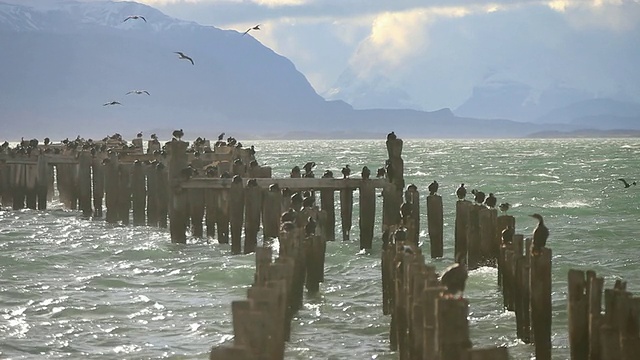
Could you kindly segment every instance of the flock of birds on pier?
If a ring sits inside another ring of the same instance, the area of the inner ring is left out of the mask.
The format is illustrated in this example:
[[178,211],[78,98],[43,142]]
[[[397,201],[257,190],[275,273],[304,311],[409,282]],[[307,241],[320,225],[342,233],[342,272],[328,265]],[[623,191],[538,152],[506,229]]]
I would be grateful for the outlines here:
[[[178,59],[185,60],[189,62],[193,65],[195,65],[194,59],[181,51],[174,51],[174,54],[178,55]],[[123,23],[132,20],[141,20],[147,23],[147,19],[141,15],[128,15],[123,21]],[[145,90],[131,90],[124,95],[128,95],[133,94],[137,95],[141,95],[143,94],[150,95],[149,91]],[[257,31],[261,30],[261,24],[257,24],[249,28],[241,34],[242,36],[246,35],[251,31]],[[106,102],[102,106],[113,106],[118,105],[122,106],[122,103],[116,100]]]

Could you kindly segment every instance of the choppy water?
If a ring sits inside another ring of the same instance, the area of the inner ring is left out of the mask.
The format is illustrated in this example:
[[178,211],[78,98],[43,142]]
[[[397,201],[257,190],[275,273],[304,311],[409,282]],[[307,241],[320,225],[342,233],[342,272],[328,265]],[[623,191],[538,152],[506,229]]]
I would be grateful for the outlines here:
[[[110,226],[100,220],[83,220],[78,212],[66,211],[57,202],[48,211],[0,211],[0,358],[17,359],[66,358],[105,359],[205,359],[211,346],[232,340],[231,301],[244,298],[254,272],[254,255],[230,256],[230,246],[193,239],[186,245],[172,245],[167,231],[148,227]],[[635,178],[640,164],[640,139],[586,140],[501,140],[459,141],[407,140],[404,145],[405,179],[417,185],[424,201],[427,185],[436,178],[443,196],[445,216],[445,258],[434,262],[439,270],[452,263],[455,190],[460,183],[495,194],[499,201],[510,201],[519,233],[530,234],[536,221],[526,215],[539,211],[552,231],[548,244],[553,250],[553,359],[567,359],[566,273],[569,268],[592,269],[605,276],[605,286],[610,287],[615,278],[625,278],[632,293],[640,287],[638,231],[640,227],[639,187],[623,188],[617,177]],[[397,359],[396,353],[389,351],[388,332],[390,318],[381,314],[380,251],[376,245],[371,255],[358,255],[358,235],[356,227],[351,232],[352,243],[334,242],[327,245],[326,276],[319,295],[305,297],[305,306],[293,321],[292,338],[286,349],[287,359]],[[316,174],[328,168],[337,173],[347,163],[355,170],[365,165],[374,170],[382,165],[387,157],[383,141],[254,141],[260,163],[274,166],[274,176],[286,177],[291,167],[313,160],[318,164]],[[515,337],[515,314],[502,310],[502,296],[496,285],[496,269],[482,268],[470,273],[466,295],[470,302],[470,325],[473,346],[507,345],[514,359],[531,359],[534,347],[520,343]],[[420,241],[429,241],[424,230]],[[354,212],[359,207],[354,193]],[[380,244],[379,234],[373,242]]]

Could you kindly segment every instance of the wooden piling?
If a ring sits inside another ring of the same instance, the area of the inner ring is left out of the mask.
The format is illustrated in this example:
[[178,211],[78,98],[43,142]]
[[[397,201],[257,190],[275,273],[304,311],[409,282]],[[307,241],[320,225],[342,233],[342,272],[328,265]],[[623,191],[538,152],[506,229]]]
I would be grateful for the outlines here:
[[587,360],[589,348],[588,319],[588,307],[587,284],[584,271],[574,269],[570,269],[568,273],[568,282],[567,305],[570,355],[571,360]]
[[12,207],[13,201],[13,194],[11,176],[11,165],[7,164],[3,161],[0,161],[0,191],[1,203],[0,205],[4,208],[8,208]]
[[536,360],[551,360],[551,324],[552,318],[551,313],[552,309],[551,304],[551,250],[547,248],[542,248],[539,254],[531,254],[530,283],[530,295],[531,317],[532,328],[535,345]]
[[282,207],[282,195],[279,186],[276,184],[271,184],[265,194],[262,208],[263,230],[263,237],[265,240],[277,238],[280,227],[280,218],[283,211]]
[[438,258],[443,257],[443,209],[442,198],[439,194],[427,195],[427,211],[428,229],[430,241],[430,248],[431,258]]
[[159,209],[158,188],[158,172],[157,167],[159,163],[153,162],[145,167],[146,191],[147,196],[146,201],[147,206],[146,211],[146,221],[149,226],[158,226]]
[[497,215],[497,209],[483,207],[479,209],[480,243],[480,259],[483,264],[495,265],[498,257],[500,242],[496,242],[497,222],[496,223]]
[[92,157],[90,152],[86,151],[81,151],[78,155],[78,203],[84,217],[90,217],[93,215],[91,195],[92,195],[91,187],[92,183],[91,176]]
[[146,214],[145,212],[147,203],[146,184],[145,170],[142,163],[138,160],[136,160],[133,165],[131,178],[132,200],[133,225],[142,226],[146,225]]
[[187,167],[188,161],[186,150],[189,144],[183,141],[176,140],[167,142],[169,156],[168,173],[169,189],[169,216],[170,220],[169,224],[172,243],[186,243],[186,231],[188,224],[188,203],[186,190],[181,187],[181,183],[186,180],[185,177],[188,176],[184,171]]
[[455,360],[460,359],[464,350],[473,347],[469,338],[468,319],[468,301],[465,299],[456,299],[438,298],[436,302],[436,351],[438,355],[438,359],[445,360]]
[[37,198],[37,210],[46,210],[47,206],[48,194],[48,190],[49,180],[51,176],[50,172],[51,168],[48,163],[47,157],[42,153],[38,155],[37,170],[36,190]]
[[119,163],[119,185],[118,212],[118,217],[123,225],[128,225],[130,221],[131,197],[131,182],[132,164]]
[[228,244],[229,242],[230,211],[230,193],[229,189],[222,189],[217,191],[217,199],[218,201],[216,209],[216,218],[217,232],[218,242],[222,244]]
[[169,203],[171,188],[170,190],[169,178],[169,174],[167,169],[163,163],[159,163],[156,167],[157,177],[156,177],[158,193],[157,196],[157,208],[158,226],[161,228],[167,228],[167,220],[169,213]]
[[242,230],[244,218],[245,190],[240,176],[235,175],[229,190],[229,214],[230,222],[231,244],[231,249],[233,254],[240,254],[242,250]]
[[37,174],[38,172],[37,165],[27,164],[29,165],[24,165],[25,173],[25,196],[26,204],[27,208],[34,210],[37,208]]
[[[322,189],[320,192],[321,208],[322,212],[326,214],[324,223],[322,227],[324,231],[324,236],[326,241],[335,241],[335,197],[333,189]],[[333,178],[333,174],[329,172],[324,174],[322,178]]]
[[374,231],[376,203],[376,190],[370,179],[363,179],[360,185],[359,192],[359,216],[360,238],[360,250],[365,249],[369,250],[372,249],[372,244]]
[[[106,213],[105,218],[108,223],[116,223],[118,220],[118,210],[119,188],[119,183],[118,160],[115,153],[110,153],[108,158],[103,163],[104,175],[105,203],[107,212]],[[60,167],[58,164],[58,168],[60,171]]]
[[260,226],[260,221],[262,206],[262,192],[255,182],[255,179],[251,179],[247,181],[245,192],[245,203],[244,207],[245,213],[245,231],[244,229],[245,236],[244,253],[246,254],[254,252],[257,246],[257,237]]
[[349,188],[339,190],[340,192],[341,220],[342,230],[342,241],[349,241],[350,232],[352,225],[353,194],[353,189]]
[[217,191],[210,189],[204,189],[205,212],[205,216],[206,234],[207,238],[211,239],[215,238],[216,233],[217,209]]
[[323,281],[324,265],[324,254],[326,250],[325,242],[322,236],[314,234],[306,236],[305,243],[306,274],[305,285],[309,293],[317,293],[319,290],[319,283]]
[[588,325],[589,347],[588,360],[601,360],[600,342],[600,329],[602,318],[601,311],[601,307],[603,292],[604,279],[601,277],[596,277],[594,272],[587,272],[588,286]]
[[468,264],[468,268],[471,270],[479,267],[482,259],[481,255],[480,220],[480,210],[486,207],[475,204],[469,207],[469,213],[467,231],[467,242]]
[[13,194],[13,210],[20,210],[25,208],[26,186],[26,168],[24,164],[10,164],[11,178],[11,186]]
[[191,224],[191,233],[193,237],[198,238],[203,238],[204,236],[203,220],[205,211],[205,189],[188,189],[187,191],[189,211],[189,216]]
[[93,157],[91,162],[92,180],[92,188],[93,210],[93,214],[94,218],[101,218],[103,215],[103,202],[105,191],[105,181],[104,168],[101,162],[103,158]]

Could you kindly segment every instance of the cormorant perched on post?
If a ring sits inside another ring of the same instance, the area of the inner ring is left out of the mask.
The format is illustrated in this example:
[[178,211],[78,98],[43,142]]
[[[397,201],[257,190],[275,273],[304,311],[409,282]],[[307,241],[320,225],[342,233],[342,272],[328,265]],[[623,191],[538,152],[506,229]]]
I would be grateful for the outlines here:
[[392,132],[387,135],[387,140],[396,140],[397,138],[397,137],[393,130]]
[[507,212],[510,208],[510,204],[507,202],[503,203],[502,202],[499,206],[499,209],[506,215]]
[[316,221],[312,218],[314,217],[309,216],[307,220],[307,224],[305,226],[305,234],[307,237],[310,236],[315,235],[316,227]]
[[301,176],[301,174],[299,166],[298,167],[297,165],[293,167],[290,173],[290,177],[293,178],[300,178]]
[[484,203],[490,208],[492,209],[495,208],[495,207],[497,203],[497,199],[494,195],[493,193],[489,193],[489,196],[486,198]]
[[466,188],[464,187],[464,183],[461,183],[460,187],[456,190],[456,194],[459,200],[464,200],[466,196],[467,192]]
[[46,137],[44,139],[44,144],[45,146],[50,144],[50,138]]
[[473,188],[472,193],[474,195],[474,199],[477,204],[483,204],[485,200],[485,193],[477,190]]
[[386,171],[384,167],[380,167],[382,168],[378,168],[377,171],[376,177],[379,178],[384,178],[386,175]]
[[439,186],[439,185],[435,179],[428,187],[428,189],[430,193],[430,195],[435,195],[438,190]]
[[515,235],[515,231],[514,227],[510,224],[508,224],[506,228],[502,230],[501,235],[502,246],[503,245],[507,245],[512,244],[513,240],[513,236]]
[[312,170],[316,165],[316,163],[312,161],[308,161],[303,167],[303,168],[305,172],[305,176],[303,177],[313,177],[312,175],[310,176],[307,175],[312,174]]
[[464,253],[458,253],[456,257],[456,263],[445,269],[440,279],[441,284],[446,288],[443,295],[446,297],[453,297],[458,294],[462,297],[465,287],[468,274]]
[[361,173],[362,179],[369,179],[370,177],[371,172],[367,166],[364,166]]
[[179,140],[184,136],[184,133],[182,129],[178,129],[180,130],[174,130],[172,134],[174,138],[174,139]]
[[140,133],[137,133],[136,137],[138,138],[142,138],[143,137],[143,133],[142,132],[138,132]]
[[323,174],[322,178],[333,178],[333,172],[330,170],[325,170],[325,172]]
[[619,178],[618,180],[623,182],[625,188],[628,188],[633,185],[636,185],[636,182],[634,181],[630,184],[623,178]]
[[538,255],[545,246],[549,235],[549,230],[545,225],[542,216],[536,213],[530,216],[535,218],[538,220],[538,224],[533,232],[533,238],[531,247],[531,251],[532,255]]
[[351,170],[348,164],[343,167],[341,171],[343,175],[343,178],[349,178],[350,174],[351,174]]

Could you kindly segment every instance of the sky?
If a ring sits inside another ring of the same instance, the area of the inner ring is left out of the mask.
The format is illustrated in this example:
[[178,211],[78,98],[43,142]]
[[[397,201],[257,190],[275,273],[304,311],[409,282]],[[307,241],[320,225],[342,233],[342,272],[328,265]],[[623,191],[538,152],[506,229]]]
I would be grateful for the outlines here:
[[[157,8],[170,16],[224,29],[234,29],[241,32],[254,25],[261,24],[261,31],[252,31],[251,35],[268,47],[291,60],[321,96],[330,93],[333,87],[349,85],[362,92],[354,83],[399,89],[409,95],[414,108],[432,110],[446,107],[455,108],[471,95],[474,87],[489,81],[511,80],[523,82],[541,90],[550,86],[563,86],[582,89],[595,97],[608,96],[640,102],[640,72],[636,69],[640,60],[640,0],[318,0],[136,0]],[[346,73],[351,74],[349,84],[336,82]]]

